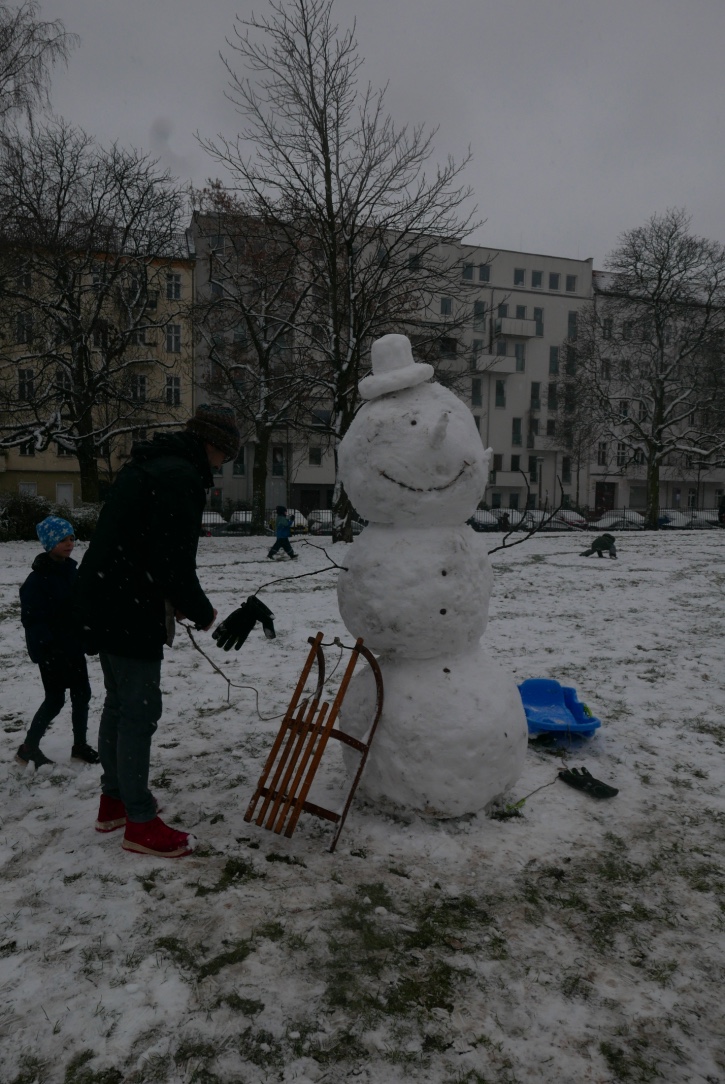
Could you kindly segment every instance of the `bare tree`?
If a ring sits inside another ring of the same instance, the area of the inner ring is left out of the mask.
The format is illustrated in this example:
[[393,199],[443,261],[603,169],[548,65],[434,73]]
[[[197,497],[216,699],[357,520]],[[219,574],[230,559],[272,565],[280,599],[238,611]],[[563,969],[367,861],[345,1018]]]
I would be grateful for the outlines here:
[[197,277],[200,285],[194,310],[199,359],[207,358],[199,383],[213,397],[233,405],[245,439],[254,441],[252,504],[252,528],[259,530],[264,525],[269,452],[276,434],[303,426],[310,399],[309,387],[311,368],[299,329],[304,323],[302,312],[310,301],[310,285],[300,273],[298,252],[272,224],[253,214],[216,184],[196,195],[197,208],[192,221],[198,260]]
[[622,471],[633,464],[643,465],[647,487],[647,519],[650,526],[657,527],[661,470],[678,456],[710,464],[722,459],[725,448],[725,415],[723,393],[725,386],[725,246],[691,234],[689,218],[684,210],[676,209],[652,217],[645,225],[625,232],[606,262],[607,274],[598,285],[592,305],[580,312],[576,347],[577,384],[595,427],[617,447],[617,469]]
[[[462,315],[467,296],[455,247],[446,243],[473,228],[472,215],[464,211],[471,193],[459,181],[470,154],[457,164],[451,159],[427,173],[435,133],[422,126],[397,128],[384,110],[384,91],[357,84],[362,65],[353,27],[341,33],[333,20],[333,0],[293,0],[271,4],[268,17],[237,18],[231,59],[224,59],[229,77],[228,96],[246,122],[238,137],[201,141],[216,162],[228,169],[239,197],[250,213],[271,224],[298,254],[299,274],[316,289],[315,304],[304,327],[297,329],[315,360],[314,379],[318,398],[326,401],[330,412],[329,433],[335,443],[344,435],[359,405],[357,387],[373,339],[389,331],[407,330],[420,350],[451,336],[430,303],[442,294],[452,298],[452,313]],[[338,486],[335,520],[349,519],[349,504]]]
[[157,418],[167,425],[176,394],[169,396],[163,375],[178,372],[179,358],[175,342],[167,353],[166,331],[177,328],[184,301],[177,299],[172,267],[182,253],[180,229],[185,199],[178,185],[145,156],[113,146],[105,150],[83,132],[57,120],[23,138],[17,130],[0,138],[0,447],[16,446],[31,441],[39,451],[52,442],[79,460],[82,500],[98,500],[98,462],[115,439]]
[[43,21],[38,19],[39,5],[35,0],[26,0],[17,7],[0,4],[0,128],[14,116],[22,115],[30,122],[36,110],[49,105],[50,74],[57,63],[67,63],[71,52],[79,42],[77,35],[67,32],[61,20]]

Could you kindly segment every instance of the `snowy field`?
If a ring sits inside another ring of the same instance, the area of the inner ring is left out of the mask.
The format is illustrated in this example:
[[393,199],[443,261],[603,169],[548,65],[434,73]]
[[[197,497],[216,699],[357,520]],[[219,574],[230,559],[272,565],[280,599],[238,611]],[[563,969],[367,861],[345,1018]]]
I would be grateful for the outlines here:
[[[38,548],[29,542],[0,544],[1,789],[0,1082],[10,1084],[146,1084],[150,1082],[415,1082],[419,1084],[646,1081],[725,1083],[725,919],[724,674],[725,532],[619,535],[620,560],[581,559],[582,537],[549,534],[493,556],[494,591],[485,643],[517,677],[551,676],[572,684],[604,724],[594,739],[564,760],[620,788],[619,797],[599,802],[558,782],[559,756],[530,744],[524,774],[499,812],[445,823],[384,816],[356,801],[334,856],[327,853],[332,827],[304,814],[291,841],[244,822],[243,816],[278,722],[259,720],[253,692],[228,688],[181,631],[163,667],[165,710],[154,745],[151,779],[166,820],[194,831],[200,846],[191,858],[166,862],[121,851],[121,833],[95,833],[100,769],[70,763],[71,727],[68,705],[42,744],[56,765],[37,774],[12,760],[42,693],[37,669],[26,659],[17,592]],[[266,540],[214,538],[199,542],[200,579],[222,617],[265,581],[277,580],[260,595],[274,612],[278,638],[267,642],[258,628],[240,652],[224,655],[204,633],[197,639],[235,682],[257,687],[262,717],[283,713],[307,652],[306,637],[318,631],[350,641],[337,612],[334,570],[295,580],[286,578],[327,566],[324,554],[300,543],[300,561],[266,562]],[[319,781],[330,805],[344,778],[336,742]],[[100,667],[92,658],[92,741],[101,703]],[[345,547],[327,547],[343,563]]]

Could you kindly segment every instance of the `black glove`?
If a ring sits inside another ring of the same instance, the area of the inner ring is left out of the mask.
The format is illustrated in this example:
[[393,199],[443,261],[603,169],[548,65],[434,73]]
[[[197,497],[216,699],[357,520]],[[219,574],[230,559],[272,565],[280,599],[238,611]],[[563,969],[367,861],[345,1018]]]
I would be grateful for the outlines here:
[[261,620],[266,638],[275,638],[275,632],[272,620],[274,614],[254,596],[250,596],[245,603],[226,618],[216,629],[212,634],[219,646],[228,651],[232,648],[239,650],[256,624],[256,620]]

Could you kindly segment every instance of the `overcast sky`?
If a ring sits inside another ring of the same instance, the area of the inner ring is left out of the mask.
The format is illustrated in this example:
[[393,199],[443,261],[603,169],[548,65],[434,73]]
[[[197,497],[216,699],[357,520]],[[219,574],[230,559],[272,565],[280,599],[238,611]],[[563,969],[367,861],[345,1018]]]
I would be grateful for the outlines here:
[[[397,124],[423,122],[437,127],[436,156],[461,158],[470,143],[474,159],[466,174],[485,224],[470,238],[474,243],[579,258],[593,257],[598,268],[624,229],[644,223],[651,214],[676,205],[689,209],[694,232],[725,243],[724,167],[725,0],[363,0],[336,0],[337,22],[344,28],[357,16],[357,35],[367,78],[375,85],[388,84],[387,107]],[[231,35],[235,16],[264,11],[267,3],[247,0],[41,0],[43,17],[60,19],[82,39],[67,69],[54,77],[54,109],[104,141],[116,140],[151,152],[180,177],[199,183],[218,172],[195,141],[194,133],[234,135],[240,119],[224,97],[225,73],[218,55]]]

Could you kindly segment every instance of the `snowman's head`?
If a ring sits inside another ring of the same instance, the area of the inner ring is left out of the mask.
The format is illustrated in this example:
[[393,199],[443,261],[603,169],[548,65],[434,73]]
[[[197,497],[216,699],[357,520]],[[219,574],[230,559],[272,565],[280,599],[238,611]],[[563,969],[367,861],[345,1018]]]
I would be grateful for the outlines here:
[[434,526],[462,524],[474,511],[483,495],[487,484],[490,450],[484,450],[470,411],[453,393],[435,383],[427,383],[377,397],[361,408],[340,445],[338,456],[340,478],[357,512],[372,522],[400,525]]

